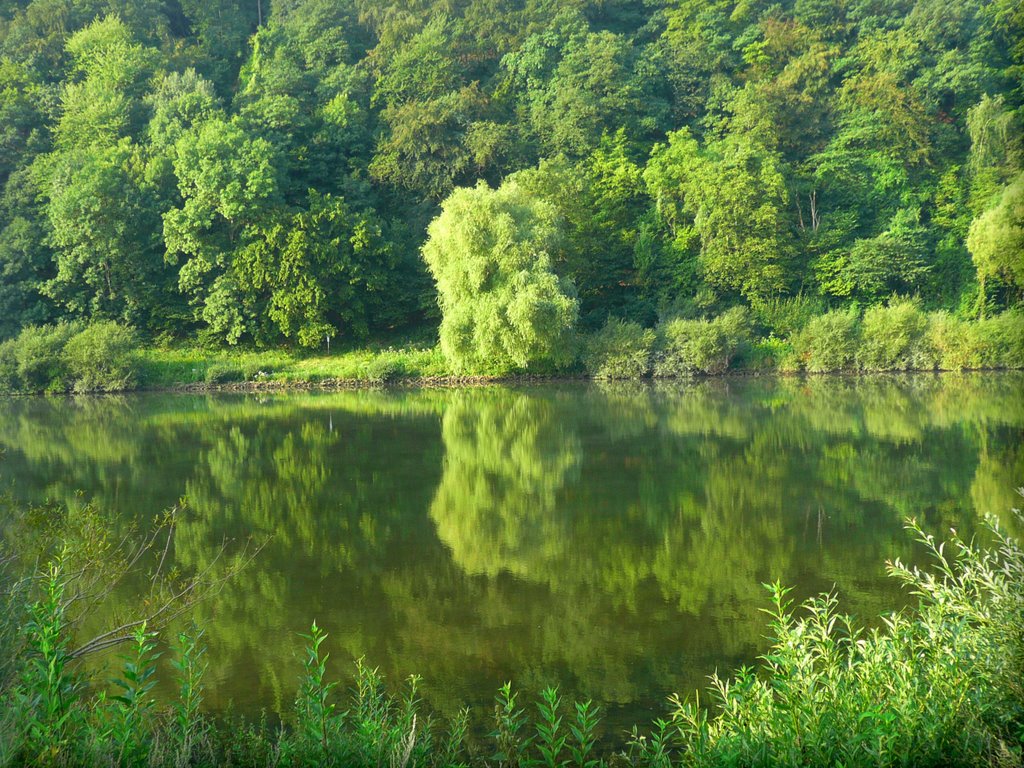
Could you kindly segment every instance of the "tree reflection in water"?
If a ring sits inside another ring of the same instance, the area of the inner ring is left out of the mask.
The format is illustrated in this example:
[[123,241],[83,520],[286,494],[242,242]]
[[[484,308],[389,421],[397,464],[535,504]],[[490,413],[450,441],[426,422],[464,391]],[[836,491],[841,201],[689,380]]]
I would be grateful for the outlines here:
[[224,538],[271,537],[259,558],[205,610],[211,667],[208,707],[248,710],[287,708],[294,692],[299,632],[314,619],[330,633],[336,675],[346,677],[351,659],[364,656],[395,682],[412,671],[425,677],[428,702],[449,714],[465,703],[486,706],[505,678],[529,689],[557,681],[569,696],[586,696],[610,704],[613,724],[650,719],[667,693],[703,686],[706,674],[752,660],[763,649],[765,580],[795,584],[800,595],[836,585],[847,608],[867,616],[906,600],[882,574],[886,557],[916,557],[902,522],[914,515],[932,529],[972,530],[982,513],[1009,509],[1024,475],[1022,376],[1009,375],[719,380],[683,384],[571,385],[454,390],[251,396],[150,395],[119,398],[9,400],[0,411],[0,480],[28,500],[74,500],[79,490],[111,513],[114,526],[130,526],[187,496],[191,509],[177,529],[173,557],[183,572],[203,566]]

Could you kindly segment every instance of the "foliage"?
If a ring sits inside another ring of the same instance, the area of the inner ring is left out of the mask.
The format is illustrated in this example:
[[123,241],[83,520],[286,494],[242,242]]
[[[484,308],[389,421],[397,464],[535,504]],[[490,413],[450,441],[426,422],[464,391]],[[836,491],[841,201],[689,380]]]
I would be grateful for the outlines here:
[[431,224],[423,255],[437,282],[442,316],[439,344],[455,372],[486,372],[505,373],[534,366],[567,362],[571,356],[569,341],[578,314],[573,285],[553,272],[551,255],[557,246],[560,231],[553,207],[530,198],[515,182],[507,182],[494,191],[485,184],[455,191],[443,204],[440,216]]
[[98,321],[89,325],[67,341],[64,352],[70,376],[73,380],[72,388],[78,392],[117,391],[133,388],[136,380],[135,354],[138,346],[138,339],[135,330],[112,321]]
[[803,294],[791,297],[775,297],[755,303],[752,307],[752,313],[757,324],[776,337],[781,338],[793,338],[814,317],[822,313],[822,305],[819,300]]
[[63,392],[72,389],[77,392],[118,391],[134,387],[136,382],[136,357],[139,342],[134,330],[113,321],[98,321],[87,325],[63,323],[52,326],[27,326],[16,338],[0,344],[0,391]]
[[795,354],[800,365],[810,372],[832,372],[850,369],[854,365],[860,337],[860,322],[859,313],[854,310],[833,310],[810,320],[793,341]]
[[609,317],[602,329],[586,340],[583,355],[583,362],[587,371],[592,377],[602,379],[619,379],[640,378],[645,376],[651,371],[651,358],[656,337],[653,330],[645,329],[638,324]]
[[1018,294],[1024,287],[1024,171],[1000,192],[994,204],[972,222],[967,239],[967,245],[982,281],[988,278],[1002,278],[1016,287]]
[[972,322],[958,319],[946,313],[935,313],[929,316],[928,338],[926,343],[934,349],[939,369],[948,370],[1018,368],[1024,361],[1024,344],[1021,340],[1024,333],[1024,317],[1018,311],[1008,311],[997,316]]
[[42,391],[65,391],[69,386],[67,362],[64,355],[65,344],[79,332],[80,326],[67,323],[61,323],[52,326],[30,327],[25,328],[16,339],[14,353],[17,364],[18,389],[35,392]]
[[883,616],[871,630],[838,611],[835,592],[810,599],[796,611],[779,583],[771,584],[771,646],[757,670],[745,667],[729,678],[713,677],[707,705],[673,695],[670,713],[647,730],[634,728],[622,753],[612,754],[600,744],[601,711],[589,701],[567,702],[553,686],[526,704],[507,682],[495,697],[493,728],[486,741],[473,743],[466,709],[438,721],[419,698],[419,678],[411,676],[400,693],[389,692],[379,671],[358,660],[353,690],[343,699],[328,673],[327,635],[315,622],[306,636],[293,719],[279,729],[262,720],[243,722],[207,720],[197,710],[204,689],[201,634],[194,629],[177,637],[175,668],[179,691],[164,714],[154,701],[158,654],[154,635],[143,620],[130,632],[118,677],[111,681],[113,694],[71,669],[74,623],[71,613],[81,586],[67,547],[60,548],[32,585],[18,675],[3,691],[0,722],[11,727],[4,747],[12,761],[77,765],[109,762],[123,765],[244,764],[267,760],[289,765],[393,766],[605,766],[623,761],[636,766],[798,765],[839,763],[855,766],[941,764],[972,766],[1012,764],[1022,756],[1024,654],[1019,642],[1024,626],[1024,556],[1019,543],[989,517],[991,539],[982,545],[955,535],[943,545],[912,521],[907,526],[931,556],[934,567],[922,570],[893,560],[887,572],[919,599],[916,609]]
[[708,286],[716,291],[737,291],[753,302],[760,301],[786,288],[785,269],[788,249],[784,234],[786,226],[784,211],[788,203],[785,182],[777,155],[742,131],[702,147],[687,129],[669,135],[669,145],[655,147],[645,177],[662,215],[673,231],[676,248],[684,252],[696,248],[699,267]]
[[926,370],[935,368],[934,355],[927,342],[928,317],[913,300],[892,300],[886,307],[876,306],[867,309],[861,322],[861,338],[857,354],[857,364],[861,369],[871,371]]
[[997,316],[978,322],[975,327],[975,342],[979,348],[980,368],[1017,368],[1024,365],[1024,315],[1019,311],[1007,311]]
[[[1019,306],[1022,294],[1021,197],[1021,15],[1009,0],[846,4],[826,0],[726,3],[569,0],[524,3],[289,0],[207,4],[197,0],[16,0],[0,12],[0,342],[29,327],[65,320],[122,322],[150,334],[223,344],[317,348],[329,334],[347,343],[383,343],[396,331],[436,332],[445,298],[420,257],[449,196],[472,195],[476,184],[515,181],[525,204],[552,208],[560,242],[545,244],[555,284],[524,304],[549,306],[551,330],[575,323],[575,312],[557,294],[577,300],[581,329],[596,332],[610,316],[649,327],[659,315],[696,317],[746,303],[763,332],[790,339],[822,308],[873,307],[894,295],[919,297],[922,310],[983,317]],[[555,365],[556,347],[527,353],[532,340],[494,331],[497,347],[458,358],[459,373],[482,374]]]
[[[1019,586],[1024,573],[1024,557],[1018,543],[993,525],[997,543],[989,550],[954,537],[949,551],[913,523],[909,525],[933,557],[934,571],[922,571],[894,561],[888,571],[921,599],[916,614],[890,614],[879,629],[866,630],[838,611],[836,595],[826,594],[807,602],[798,616],[780,585],[771,585],[773,647],[764,657],[764,676],[744,668],[732,680],[715,677],[710,692],[716,715],[677,698],[668,733],[684,764],[699,766],[741,763],[751,765],[843,764],[848,765],[910,764],[989,765],[1021,759],[1020,724],[1022,709],[1020,632],[1024,629],[1024,601]],[[648,746],[637,736],[634,749]]]
[[18,390],[18,377],[17,344],[16,338],[0,342],[0,392],[12,392]]
[[745,309],[736,307],[711,320],[704,318],[696,320],[675,319],[664,322],[658,326],[658,343],[654,364],[654,375],[660,377],[682,376],[697,374],[715,375],[725,372],[747,344],[749,329],[748,313]]

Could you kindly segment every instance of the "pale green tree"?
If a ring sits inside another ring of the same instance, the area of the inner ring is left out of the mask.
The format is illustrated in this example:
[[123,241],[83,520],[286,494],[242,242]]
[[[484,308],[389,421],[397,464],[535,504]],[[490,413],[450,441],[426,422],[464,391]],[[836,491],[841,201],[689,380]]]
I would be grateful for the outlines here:
[[1002,192],[995,203],[972,222],[967,240],[967,245],[977,269],[983,296],[986,278],[1001,278],[1014,285],[1020,291],[1024,291],[1024,173],[1020,173]]
[[457,372],[504,373],[533,366],[566,362],[570,356],[571,336],[579,311],[572,282],[555,274],[551,257],[563,233],[554,207],[530,197],[513,181],[493,190],[481,181],[475,188],[459,188],[444,201],[441,214],[431,223],[422,254],[436,282],[443,317],[440,328],[441,347],[450,364]]

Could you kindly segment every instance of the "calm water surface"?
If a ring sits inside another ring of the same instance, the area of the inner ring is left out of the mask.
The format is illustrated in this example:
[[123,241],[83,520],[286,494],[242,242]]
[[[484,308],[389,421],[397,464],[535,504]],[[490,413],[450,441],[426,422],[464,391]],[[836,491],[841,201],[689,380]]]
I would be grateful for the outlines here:
[[739,380],[644,386],[553,385],[522,388],[231,396],[154,395],[71,399],[0,400],[0,482],[25,500],[92,498],[121,525],[143,524],[184,496],[191,508],[177,527],[172,556],[183,572],[203,567],[224,539],[271,538],[256,560],[204,611],[210,663],[208,708],[248,711],[287,709],[294,694],[302,632],[313,619],[327,629],[335,676],[349,680],[353,660],[363,656],[396,683],[412,672],[424,676],[424,697],[435,709],[450,714],[466,703],[486,712],[498,686],[507,679],[528,691],[557,682],[569,696],[591,697],[607,705],[610,731],[663,714],[666,695],[704,686],[708,674],[749,662],[765,650],[765,581],[793,584],[799,597],[836,586],[846,609],[865,616],[906,603],[884,572],[886,557],[920,558],[902,525],[912,515],[934,530],[974,531],[984,512],[1005,512],[1014,502],[1012,489],[1024,483],[1024,378],[1013,374],[906,378]]

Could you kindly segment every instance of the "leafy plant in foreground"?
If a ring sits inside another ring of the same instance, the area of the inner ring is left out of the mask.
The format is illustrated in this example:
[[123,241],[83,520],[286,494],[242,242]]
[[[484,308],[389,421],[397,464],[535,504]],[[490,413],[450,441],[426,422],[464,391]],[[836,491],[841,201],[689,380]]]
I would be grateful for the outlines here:
[[178,680],[178,696],[172,705],[174,729],[173,738],[175,745],[175,765],[179,767],[189,765],[198,744],[206,734],[207,728],[201,710],[204,694],[203,677],[206,671],[205,648],[201,643],[203,632],[193,627],[191,632],[179,632],[176,643],[177,657],[171,662]]
[[306,641],[305,655],[296,706],[297,724],[298,730],[305,742],[311,745],[317,745],[325,757],[328,753],[329,747],[334,728],[334,714],[335,706],[330,700],[330,695],[337,683],[326,681],[326,665],[329,654],[322,654],[320,648],[327,636],[314,620],[308,635],[301,635]]

